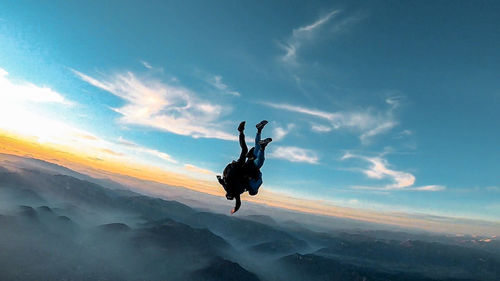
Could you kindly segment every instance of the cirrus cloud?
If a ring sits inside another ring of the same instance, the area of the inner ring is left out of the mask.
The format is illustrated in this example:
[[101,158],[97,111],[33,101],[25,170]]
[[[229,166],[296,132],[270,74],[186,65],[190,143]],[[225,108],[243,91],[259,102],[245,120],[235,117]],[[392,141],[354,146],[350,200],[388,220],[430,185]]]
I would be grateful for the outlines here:
[[227,140],[236,140],[235,136],[220,129],[219,119],[232,109],[201,99],[193,92],[183,87],[166,83],[156,79],[140,77],[132,72],[124,72],[100,79],[92,77],[78,71],[72,70],[80,79],[94,86],[110,93],[122,99],[126,102],[122,107],[112,109],[121,115],[120,121],[124,123],[149,127],[181,135],[197,138],[213,138]]
[[368,157],[349,153],[345,153],[341,158],[341,160],[351,159],[355,158],[363,161],[369,163],[369,167],[358,169],[369,178],[379,180],[388,179],[391,183],[384,186],[353,186],[357,189],[378,190],[402,190],[425,191],[441,191],[445,189],[445,186],[439,185],[414,186],[416,179],[414,175],[410,173],[389,168],[389,164],[387,160],[380,157]]
[[287,104],[265,102],[263,104],[273,108],[279,109],[306,115],[329,122],[330,126],[313,124],[311,129],[316,132],[328,132],[334,129],[350,129],[359,132],[362,143],[368,143],[370,138],[388,131],[395,127],[399,123],[394,118],[392,112],[395,107],[388,101],[386,102],[392,106],[388,111],[376,111],[371,109],[367,109],[362,111],[344,111],[330,112],[306,107]]
[[222,76],[218,75],[216,75],[212,77],[208,81],[212,86],[221,91],[224,93],[235,96],[239,97],[242,95],[238,92],[233,90],[226,84],[222,82]]
[[281,47],[284,49],[285,53],[281,58],[282,61],[288,63],[296,63],[297,52],[305,42],[312,40],[314,35],[318,29],[326,24],[335,15],[339,13],[339,10],[334,10],[325,15],[321,17],[311,24],[300,27],[292,30],[292,35],[285,44],[281,44]]
[[290,146],[277,146],[269,153],[269,157],[281,159],[293,162],[302,162],[312,164],[319,164],[319,158],[316,152],[313,150]]

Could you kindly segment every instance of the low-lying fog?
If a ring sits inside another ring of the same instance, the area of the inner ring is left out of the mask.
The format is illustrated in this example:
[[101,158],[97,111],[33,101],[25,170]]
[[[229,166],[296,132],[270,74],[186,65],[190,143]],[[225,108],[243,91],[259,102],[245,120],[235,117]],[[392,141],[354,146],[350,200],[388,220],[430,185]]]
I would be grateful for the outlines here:
[[[320,280],[500,280],[500,241],[494,239],[487,242],[475,237],[448,237],[436,235],[389,231],[383,227],[347,220],[323,218],[283,211],[275,216],[270,216],[276,209],[266,208],[260,213],[250,204],[243,206],[255,210],[253,214],[235,217],[224,214],[228,211],[226,202],[211,198],[214,207],[208,209],[203,206],[201,197],[193,193],[174,194],[167,200],[146,196],[126,190],[122,185],[107,180],[95,179],[43,161],[3,155],[0,164],[0,280]],[[302,223],[307,218],[308,224]]]

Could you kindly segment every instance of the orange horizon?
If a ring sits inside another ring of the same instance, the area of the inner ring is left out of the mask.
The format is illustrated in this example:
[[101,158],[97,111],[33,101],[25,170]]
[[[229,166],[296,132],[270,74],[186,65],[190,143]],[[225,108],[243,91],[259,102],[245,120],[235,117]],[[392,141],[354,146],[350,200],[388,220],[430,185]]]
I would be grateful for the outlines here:
[[[224,193],[217,182],[192,178],[185,175],[167,171],[154,166],[102,158],[81,154],[74,148],[58,144],[40,143],[36,137],[21,136],[0,129],[0,153],[12,154],[17,156],[34,158],[61,165],[73,170],[94,176],[96,175],[109,177],[113,174],[187,189],[215,196],[224,196]],[[244,196],[245,200],[255,203],[304,213],[357,220],[366,222],[420,229],[437,232],[450,232],[449,229],[453,229],[457,233],[471,233],[470,226],[456,223],[445,225],[438,221],[427,220],[419,218],[412,218],[410,214],[402,215],[398,213],[382,212],[331,205],[325,201],[311,199],[297,198],[281,193],[263,189],[257,197]],[[481,230],[497,235],[498,227],[485,227]],[[124,184],[124,179],[116,181]],[[134,185],[138,192],[142,189]]]

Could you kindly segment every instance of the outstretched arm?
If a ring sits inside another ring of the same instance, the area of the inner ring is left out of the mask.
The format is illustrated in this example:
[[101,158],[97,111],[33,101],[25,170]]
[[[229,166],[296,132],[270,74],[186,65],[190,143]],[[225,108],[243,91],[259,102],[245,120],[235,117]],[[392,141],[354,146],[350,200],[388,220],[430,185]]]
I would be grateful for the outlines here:
[[219,175],[217,175],[217,177],[219,184],[221,184],[226,192],[226,195],[225,195],[228,200],[233,200],[233,198],[229,193],[229,191],[225,182],[223,178]]
[[236,201],[235,207],[231,210],[231,214],[233,214],[238,211],[241,205],[240,195],[238,195],[235,197]]

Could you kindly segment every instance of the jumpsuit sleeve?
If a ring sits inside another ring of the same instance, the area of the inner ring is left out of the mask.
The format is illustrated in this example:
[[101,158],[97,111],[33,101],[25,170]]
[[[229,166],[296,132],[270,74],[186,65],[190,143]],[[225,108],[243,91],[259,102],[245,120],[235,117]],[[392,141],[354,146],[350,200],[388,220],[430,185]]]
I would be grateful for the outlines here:
[[234,198],[236,199],[236,203],[234,209],[232,209],[231,213],[233,214],[238,211],[241,205],[240,195],[238,195]]

